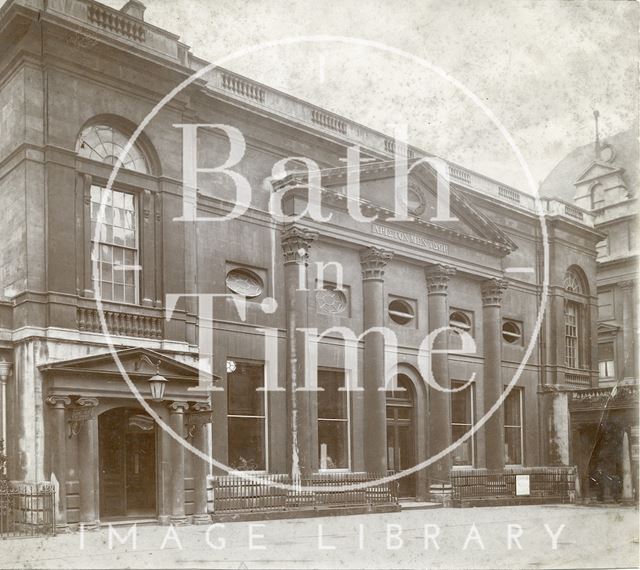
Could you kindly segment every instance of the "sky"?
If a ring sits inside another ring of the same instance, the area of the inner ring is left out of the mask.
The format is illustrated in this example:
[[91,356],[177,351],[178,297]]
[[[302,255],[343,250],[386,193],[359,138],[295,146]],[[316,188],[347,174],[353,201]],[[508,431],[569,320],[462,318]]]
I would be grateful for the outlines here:
[[[299,36],[331,35],[370,40],[402,51],[429,63],[464,85],[488,107],[514,139],[538,184],[571,149],[594,141],[593,109],[599,109],[601,137],[628,129],[638,114],[638,2],[620,0],[564,1],[481,0],[146,0],[145,21],[180,35],[196,56],[213,61],[255,44]],[[392,134],[394,124],[408,124],[408,141],[427,151],[527,191],[527,179],[512,149],[483,111],[451,83],[427,67],[381,48],[326,41],[265,48],[227,63],[225,67],[381,131]],[[107,0],[107,4],[120,9],[125,0]]]

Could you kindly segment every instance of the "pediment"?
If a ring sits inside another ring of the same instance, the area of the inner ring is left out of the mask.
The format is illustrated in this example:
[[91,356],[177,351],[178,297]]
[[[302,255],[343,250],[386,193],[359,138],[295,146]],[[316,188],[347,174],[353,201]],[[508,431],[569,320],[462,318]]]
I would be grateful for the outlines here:
[[[423,163],[418,165],[410,172],[408,181],[409,201],[409,215],[414,220],[401,222],[402,227],[417,229],[449,238],[456,238],[498,250],[504,255],[517,249],[516,244],[494,223],[466,199],[463,192],[452,183],[450,187],[449,214],[456,221],[441,221],[437,219],[437,187],[435,173],[431,167]],[[388,162],[379,162],[361,166],[360,177],[360,196],[363,203],[362,211],[366,215],[370,215],[368,211],[378,211],[380,221],[385,221],[385,216],[392,216],[394,212],[395,191],[394,166]],[[332,190],[344,196],[346,192],[347,172],[346,168],[333,168],[321,172],[323,189]],[[415,194],[422,196],[422,203],[419,208],[411,207],[416,205]]]
[[578,177],[574,183],[576,185],[591,181],[610,175],[618,173],[623,174],[623,168],[600,161],[593,161]]
[[598,323],[597,328],[597,332],[598,336],[616,335],[620,328],[619,326],[604,323]]
[[[179,380],[198,381],[199,369],[179,361],[165,354],[150,349],[137,347],[121,349],[115,351],[127,374],[133,379],[147,379],[157,373],[170,380]],[[121,372],[117,365],[112,352],[104,352],[89,356],[43,364],[39,368],[44,374],[70,373],[114,376],[120,376]]]

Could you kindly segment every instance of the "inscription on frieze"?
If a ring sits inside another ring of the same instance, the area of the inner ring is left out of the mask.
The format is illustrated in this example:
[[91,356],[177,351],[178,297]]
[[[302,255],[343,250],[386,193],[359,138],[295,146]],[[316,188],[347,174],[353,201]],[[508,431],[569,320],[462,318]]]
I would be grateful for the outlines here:
[[384,236],[397,241],[411,244],[447,255],[449,251],[448,248],[448,244],[440,243],[414,233],[396,229],[374,223],[372,226],[372,232],[375,234]]

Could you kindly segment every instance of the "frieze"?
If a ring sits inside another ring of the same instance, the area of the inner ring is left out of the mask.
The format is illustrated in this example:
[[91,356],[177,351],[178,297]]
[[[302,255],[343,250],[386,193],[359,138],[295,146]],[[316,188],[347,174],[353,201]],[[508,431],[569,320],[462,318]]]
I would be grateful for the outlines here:
[[430,239],[411,232],[404,231],[373,223],[372,226],[372,232],[375,234],[384,236],[399,242],[408,243],[414,245],[446,255],[449,253],[449,248],[448,244],[434,241]]

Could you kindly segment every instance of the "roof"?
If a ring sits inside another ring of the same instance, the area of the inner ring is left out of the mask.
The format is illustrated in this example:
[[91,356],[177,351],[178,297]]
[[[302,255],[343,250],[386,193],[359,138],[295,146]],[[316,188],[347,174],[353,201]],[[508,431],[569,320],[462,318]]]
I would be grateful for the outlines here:
[[[555,166],[540,185],[540,195],[544,197],[550,197],[573,201],[575,193],[574,183],[579,177],[591,164],[595,159],[594,142],[577,148],[572,151]],[[638,126],[636,122],[631,128],[604,139],[603,144],[609,144],[615,153],[611,165],[620,167],[624,169],[623,178],[630,192],[634,194],[638,187],[638,169],[639,159]]]

